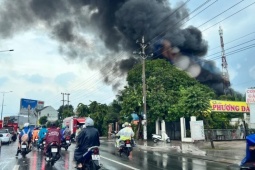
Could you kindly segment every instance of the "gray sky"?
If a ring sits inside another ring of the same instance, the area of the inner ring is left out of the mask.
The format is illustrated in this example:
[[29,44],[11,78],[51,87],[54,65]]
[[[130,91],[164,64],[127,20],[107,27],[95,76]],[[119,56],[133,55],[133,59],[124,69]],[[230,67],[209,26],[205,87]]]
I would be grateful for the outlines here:
[[[18,113],[20,105],[20,98],[25,98],[45,101],[45,105],[51,105],[57,110],[61,104],[62,97],[61,92],[70,93],[70,99],[71,103],[75,108],[79,102],[87,104],[91,101],[95,100],[102,103],[108,103],[115,98],[116,91],[112,91],[112,84],[121,82],[120,89],[125,83],[125,75],[118,74],[117,78],[110,77],[111,81],[108,85],[103,82],[103,78],[108,74],[112,74],[113,71],[103,67],[108,61],[117,62],[118,57],[125,58],[129,54],[120,48],[117,52],[112,48],[118,48],[106,43],[101,40],[107,33],[101,35],[99,28],[91,27],[87,23],[91,22],[90,17],[96,10],[88,12],[88,9],[82,9],[85,17],[81,19],[79,15],[68,15],[67,17],[75,20],[75,34],[73,43],[66,42],[63,39],[59,40],[54,31],[49,31],[48,27],[53,23],[46,23],[42,20],[37,20],[33,17],[29,19],[30,14],[22,12],[17,18],[14,9],[19,10],[21,6],[17,7],[13,2],[13,9],[8,9],[11,17],[4,18],[0,16],[0,50],[14,49],[14,52],[0,52],[0,91],[14,91],[5,95],[5,99],[3,111],[4,116],[11,115]],[[207,3],[204,7],[213,4],[192,19],[202,8],[193,13],[190,13],[206,0],[199,1],[195,0],[190,0],[186,6],[189,10],[191,20],[181,27],[184,28],[193,25],[202,31],[203,38],[208,42],[208,52],[203,58],[214,60],[217,67],[221,70],[219,28],[220,25],[223,29],[226,54],[232,88],[244,94],[246,88],[254,86],[255,80],[255,68],[254,47],[255,32],[254,28],[255,22],[254,17],[255,3],[249,7],[246,7],[255,2],[254,0],[245,1],[235,0],[230,1],[220,0],[216,1],[212,0]],[[180,6],[182,1],[175,0],[170,2],[172,7]],[[2,20],[17,23],[12,29]],[[211,20],[209,20],[235,4],[238,4],[229,10]],[[8,0],[0,0],[0,3],[5,4]],[[26,17],[26,22],[18,22]],[[1,7],[0,13],[7,9]],[[75,45],[76,51],[70,51]],[[13,32],[7,36],[8,30]],[[112,59],[105,60],[108,55]]]

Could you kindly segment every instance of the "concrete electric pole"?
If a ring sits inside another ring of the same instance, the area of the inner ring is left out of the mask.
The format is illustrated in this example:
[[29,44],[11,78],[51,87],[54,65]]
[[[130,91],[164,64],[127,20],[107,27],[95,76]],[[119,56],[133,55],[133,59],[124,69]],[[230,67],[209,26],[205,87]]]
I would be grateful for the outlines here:
[[144,35],[141,42],[137,41],[137,44],[138,42],[141,48],[141,51],[138,53],[140,56],[142,60],[142,74],[143,90],[143,116],[142,114],[143,118],[143,137],[145,142],[144,143],[145,146],[147,146],[147,118],[146,101],[146,83],[145,66],[145,61],[148,56],[145,53],[145,51],[146,47],[150,44],[145,44],[144,39]]

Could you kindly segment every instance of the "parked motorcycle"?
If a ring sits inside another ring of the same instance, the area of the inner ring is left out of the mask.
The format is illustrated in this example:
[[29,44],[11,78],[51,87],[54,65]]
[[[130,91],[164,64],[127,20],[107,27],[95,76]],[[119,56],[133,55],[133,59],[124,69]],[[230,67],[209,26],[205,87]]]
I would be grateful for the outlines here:
[[59,160],[60,156],[60,148],[58,143],[56,142],[52,142],[48,147],[47,151],[47,155],[45,159],[47,163],[49,163],[53,166],[56,161]]
[[[159,141],[164,141],[161,135],[153,134],[152,133],[152,138],[155,144],[156,143]],[[170,139],[166,133],[164,134],[165,136],[165,141],[168,143],[170,143]]]
[[70,136],[67,136],[64,141],[61,142],[61,146],[63,149],[64,147],[67,152],[68,148],[71,144],[71,140]]
[[132,151],[132,147],[131,140],[127,140],[123,141],[120,141],[120,146],[119,153],[121,157],[123,153],[128,157],[129,156],[131,151]]
[[[94,146],[90,148],[89,148],[87,152],[83,154],[83,160],[84,160],[82,164],[82,170],[99,170],[101,168],[100,163],[99,147],[98,146]],[[78,167],[77,169],[79,169]]]

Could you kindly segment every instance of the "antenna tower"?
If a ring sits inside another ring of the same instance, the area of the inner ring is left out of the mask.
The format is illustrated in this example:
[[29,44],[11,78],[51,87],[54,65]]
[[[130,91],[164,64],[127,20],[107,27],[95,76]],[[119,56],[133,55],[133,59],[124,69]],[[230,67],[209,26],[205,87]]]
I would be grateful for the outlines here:
[[224,46],[223,35],[223,29],[222,31],[221,27],[219,27],[219,32],[220,38],[221,48],[222,52],[221,50],[222,56],[222,69],[223,85],[223,91],[225,95],[229,92],[230,83],[228,71],[228,66],[225,54]]

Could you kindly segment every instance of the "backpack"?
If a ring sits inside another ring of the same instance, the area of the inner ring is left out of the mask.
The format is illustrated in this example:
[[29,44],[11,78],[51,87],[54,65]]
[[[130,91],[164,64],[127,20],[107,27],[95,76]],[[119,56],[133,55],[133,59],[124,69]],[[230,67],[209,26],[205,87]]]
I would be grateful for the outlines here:
[[30,131],[30,128],[27,133],[23,130],[25,129],[22,130],[23,134],[21,138],[22,141],[24,142],[28,142],[29,139],[29,135],[28,135]]

